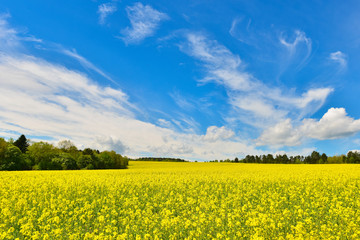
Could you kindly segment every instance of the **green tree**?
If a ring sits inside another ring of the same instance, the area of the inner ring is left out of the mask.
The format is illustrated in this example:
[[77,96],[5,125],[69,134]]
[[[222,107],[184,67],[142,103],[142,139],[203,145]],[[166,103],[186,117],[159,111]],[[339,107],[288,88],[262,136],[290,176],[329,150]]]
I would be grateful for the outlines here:
[[55,157],[52,159],[54,166],[59,166],[59,169],[68,170],[73,170],[78,169],[77,163],[75,159],[68,153],[67,153],[61,152],[63,153],[60,153]]
[[352,152],[354,151],[349,151],[346,158],[346,162],[349,163],[360,163],[360,154],[356,151]]
[[52,162],[52,159],[56,157],[60,151],[57,149],[51,144],[44,142],[36,142],[38,143],[34,143],[28,147],[28,151],[27,153],[29,157],[30,162],[34,169],[45,170],[55,169],[59,169],[59,165],[55,162]]
[[319,163],[323,164],[327,163],[328,158],[326,154],[324,153],[323,153],[320,158],[320,159]]
[[27,138],[26,139],[25,135],[21,135],[13,144],[18,147],[21,151],[22,153],[26,153],[27,149],[28,149],[29,145]]
[[94,169],[94,163],[92,158],[91,155],[80,155],[76,161],[77,167],[80,169]]
[[80,157],[81,153],[73,143],[69,140],[61,140],[57,145],[58,147],[62,152],[70,154],[72,158],[76,160]]
[[335,164],[344,163],[343,160],[345,156],[343,155],[337,155],[333,156],[329,156],[327,159],[327,162],[331,164]]
[[274,158],[272,154],[268,154],[266,158],[267,160],[266,159],[267,163],[274,163]]
[[319,163],[321,157],[319,152],[315,151],[313,151],[310,156],[310,162],[308,163],[314,164]]
[[8,143],[2,138],[0,138],[0,161],[5,158],[5,155]]
[[6,150],[4,154],[4,158],[0,159],[0,169],[3,170],[22,170],[26,169],[26,166],[23,155],[19,148],[11,144],[9,144],[6,146]]
[[108,151],[103,151],[105,152],[100,153],[98,157],[101,168],[109,169],[113,169],[115,165],[115,162],[111,155],[110,155]]

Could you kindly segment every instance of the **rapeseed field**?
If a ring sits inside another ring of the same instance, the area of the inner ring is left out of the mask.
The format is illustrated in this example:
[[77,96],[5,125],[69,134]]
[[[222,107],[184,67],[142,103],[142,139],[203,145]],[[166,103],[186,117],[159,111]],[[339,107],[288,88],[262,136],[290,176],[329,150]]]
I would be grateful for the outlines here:
[[43,171],[17,172],[0,172],[0,239],[360,239],[360,165],[276,165],[220,163],[174,163],[152,162],[131,162],[128,170]]

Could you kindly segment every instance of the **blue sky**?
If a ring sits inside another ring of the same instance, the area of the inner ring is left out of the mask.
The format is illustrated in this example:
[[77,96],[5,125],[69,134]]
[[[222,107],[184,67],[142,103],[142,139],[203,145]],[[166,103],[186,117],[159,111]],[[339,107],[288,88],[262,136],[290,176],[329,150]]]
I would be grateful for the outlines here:
[[112,149],[130,157],[147,156],[181,157],[192,160],[205,160],[241,157],[247,154],[281,153],[296,154],[309,154],[314,150],[332,155],[360,148],[359,68],[360,56],[360,1],[349,1],[345,4],[339,1],[129,1],[37,1],[3,0],[0,4],[0,136],[17,138],[21,133],[36,141],[45,140],[55,143],[60,140],[70,139],[79,147],[93,147],[101,150]]

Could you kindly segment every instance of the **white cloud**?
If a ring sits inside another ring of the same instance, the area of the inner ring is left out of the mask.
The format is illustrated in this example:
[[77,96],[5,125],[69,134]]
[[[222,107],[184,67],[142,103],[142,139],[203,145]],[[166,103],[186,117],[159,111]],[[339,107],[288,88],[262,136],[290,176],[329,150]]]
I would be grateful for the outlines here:
[[316,89],[311,89],[308,91],[302,94],[302,97],[300,98],[295,99],[294,103],[300,108],[304,108],[310,104],[314,102],[318,103],[319,106],[322,106],[324,103],[327,97],[333,90],[332,88],[318,88]]
[[62,53],[75,59],[80,62],[80,64],[84,67],[88,69],[90,69],[96,72],[110,81],[115,84],[117,84],[115,81],[100,69],[97,67],[92,63],[82,56],[77,53],[75,49],[71,50],[73,51],[66,49],[61,49],[61,51]]
[[224,140],[232,138],[235,134],[232,130],[228,129],[227,129],[223,126],[221,127],[211,126],[207,128],[207,131],[203,138],[204,141],[214,142],[220,140]]
[[246,90],[254,88],[250,78],[253,77],[244,71],[241,71],[242,66],[240,57],[231,52],[225,47],[221,45],[216,41],[207,39],[203,34],[189,33],[186,36],[187,40],[186,44],[180,46],[181,50],[201,61],[204,63],[204,67],[207,69],[208,73],[207,77],[202,80],[203,83],[214,81],[227,87],[233,90]]
[[193,147],[190,146],[190,145],[182,143],[179,143],[175,144],[165,144],[161,146],[157,147],[154,147],[150,148],[151,152],[156,153],[156,155],[161,156],[172,156],[188,154],[192,154],[194,151]]
[[[253,144],[239,138],[232,130],[225,127],[210,126],[205,135],[197,134],[199,125],[194,118],[184,115],[170,121],[160,118],[157,125],[138,120],[133,105],[126,94],[120,89],[101,86],[84,74],[31,55],[21,54],[21,42],[26,40],[18,37],[17,32],[9,26],[5,18],[0,18],[0,60],[0,133],[5,137],[14,136],[14,133],[36,136],[41,140],[41,136],[50,137],[57,141],[61,139],[70,139],[80,147],[89,147],[105,150],[113,149],[130,156],[151,155],[161,156],[165,155],[192,159],[203,160],[232,158],[246,154],[262,154]],[[345,111],[332,110],[319,121],[310,119],[304,120],[301,126],[294,127],[292,122],[282,122],[293,110],[303,112],[320,107],[333,89],[327,88],[311,89],[299,96],[284,94],[280,89],[267,86],[245,71],[245,66],[240,57],[218,43],[198,34],[188,34],[187,44],[182,46],[182,50],[201,61],[207,74],[203,82],[213,81],[224,86],[228,92],[229,102],[233,107],[242,111],[250,121],[259,118],[267,122],[280,124],[263,134],[258,143],[285,145],[295,145],[304,138],[315,138],[312,133],[319,139],[337,138],[350,135],[359,131],[359,121],[346,116]],[[76,59],[86,67],[91,69],[106,77],[102,71],[75,51],[64,50],[63,53]],[[175,124],[182,132],[174,130]],[[10,47],[17,52],[7,51]],[[341,130],[337,129],[338,124],[342,126]],[[295,129],[295,134],[290,129]]]
[[330,108],[323,116],[319,121],[312,119],[304,119],[301,127],[301,131],[305,133],[308,137],[321,140],[328,139],[334,139],[346,137],[353,135],[360,131],[360,119],[356,120],[348,116],[344,108]]
[[[246,123],[258,127],[264,128],[277,123],[289,117],[301,117],[315,112],[323,105],[327,97],[333,90],[332,88],[316,88],[311,89],[299,96],[292,94],[286,93],[277,87],[268,86],[256,78],[244,68],[247,66],[241,61],[240,57],[216,41],[210,40],[201,33],[185,33],[186,41],[179,46],[182,51],[202,62],[206,75],[200,82],[204,84],[210,82],[214,82],[225,87],[229,98],[229,102],[234,108],[236,116],[230,118],[233,119],[237,118]],[[295,48],[301,41],[311,45],[311,40],[307,38],[303,32],[296,32],[297,36],[294,42],[287,42],[283,39],[283,44],[290,48]]]
[[278,114],[275,116],[280,118],[285,117],[286,113],[282,111],[276,110],[272,104],[272,102],[268,101],[260,96],[245,96],[237,95],[239,96],[235,96],[231,99],[231,103],[235,106],[243,110],[245,110],[251,112],[257,116],[263,118],[272,118],[274,114]]
[[131,27],[128,27],[122,30],[122,35],[121,39],[127,44],[135,44],[139,43],[144,39],[153,35],[161,22],[165,20],[169,19],[168,15],[157,10],[148,5],[144,5],[138,2],[131,6],[126,7],[127,14],[130,21]]
[[174,128],[173,124],[169,121],[165,119],[158,119],[157,122],[158,125],[162,127],[172,129]]
[[99,22],[101,24],[105,24],[106,18],[110,15],[117,11],[117,8],[115,3],[105,3],[98,6]]
[[[4,31],[9,33],[19,44],[20,48],[14,48],[14,52],[5,52],[0,49],[0,132],[3,137],[15,137],[21,134],[32,136],[32,140],[46,140],[50,138],[53,143],[63,139],[68,139],[72,141],[80,148],[89,147],[101,150],[116,150],[123,154],[136,157],[144,155],[165,156],[182,157],[187,159],[198,160],[223,159],[223,158],[239,156],[246,153],[253,154],[257,152],[254,146],[238,139],[230,140],[231,131],[224,128],[209,128],[208,138],[217,141],[204,141],[204,135],[199,135],[192,131],[181,133],[172,129],[172,123],[176,123],[177,119],[165,120],[160,118],[159,123],[162,127],[136,119],[136,115],[127,95],[122,90],[108,87],[101,86],[81,72],[71,70],[64,66],[55,64],[34,56],[22,54],[21,40],[17,37],[16,32],[3,21]],[[186,125],[191,129],[198,127],[198,123],[189,116],[180,116],[180,126]],[[73,51],[68,53],[90,67],[96,68]],[[0,41],[6,43],[7,34],[0,33]]]
[[349,150],[347,153],[351,152],[356,153],[360,153],[360,150]]
[[286,54],[281,56],[281,73],[285,71],[290,65],[296,64],[294,70],[298,70],[302,68],[307,62],[310,57],[312,50],[312,43],[311,38],[307,37],[305,33],[299,30],[295,30],[294,35],[287,40],[281,35],[279,39],[281,46],[285,47],[286,51]]
[[[166,126],[159,127],[153,124],[137,120],[134,115],[127,96],[121,90],[100,86],[84,75],[31,56],[23,56],[21,59],[2,55],[0,59],[0,83],[2,87],[0,91],[0,131],[4,137],[14,137],[14,132],[31,136],[51,136],[55,142],[61,139],[71,139],[79,148],[90,147],[102,150],[116,150],[129,156],[137,156],[146,155],[182,157],[187,159],[208,160],[216,158],[220,159],[230,157],[239,156],[238,152],[249,153],[255,153],[256,149],[252,146],[242,142],[230,141],[231,131],[224,128],[213,129],[209,128],[206,138],[210,141],[203,141],[205,136],[192,133],[180,133],[170,129]],[[169,121],[161,120],[163,124],[167,125]]]
[[[114,138],[110,136],[104,137],[106,136],[100,136],[102,137],[97,137],[92,145],[96,148],[99,148],[109,150],[111,151],[112,150],[120,154],[124,154],[127,150],[128,152],[128,147],[123,144],[122,141],[121,141],[115,137]],[[96,147],[97,146],[99,147]]]
[[290,52],[293,53],[296,51],[296,48],[299,44],[304,43],[305,43],[309,51],[310,52],[311,52],[312,44],[312,42],[310,38],[306,37],[306,35],[304,32],[297,30],[295,32],[295,39],[291,42],[282,37],[280,37],[280,43],[290,50]]
[[279,147],[282,146],[294,146],[299,145],[306,139],[315,139],[320,140],[344,138],[355,134],[360,131],[360,119],[356,120],[348,116],[344,108],[330,108],[323,116],[320,120],[313,119],[309,118],[303,119],[299,125],[293,126],[291,120],[287,119],[265,130],[257,140],[257,145],[267,145]]
[[236,17],[232,22],[229,32],[230,35],[238,40],[243,43],[248,45],[253,46],[259,47],[259,39],[263,39],[265,36],[264,32],[258,33],[260,32],[255,31],[255,30],[252,25],[252,19],[243,17]]
[[178,91],[175,91],[169,94],[176,104],[181,108],[187,111],[195,110],[196,107],[195,106],[189,99],[181,95]]
[[7,19],[10,18],[10,14],[0,14],[0,50],[8,52],[15,48],[19,47],[20,43],[19,42],[18,32],[14,29],[9,27],[9,25]]
[[299,133],[292,125],[290,119],[286,119],[285,121],[278,123],[274,126],[264,130],[260,137],[257,140],[257,145],[266,145],[278,147],[279,146],[295,146],[300,144],[302,136]]
[[342,69],[347,67],[347,55],[341,52],[341,51],[338,51],[331,53],[329,59],[339,64],[340,68]]
[[229,32],[230,35],[234,37],[235,37],[235,30],[238,24],[238,23],[242,21],[242,19],[236,18],[232,21],[232,22]]
[[[106,87],[101,87],[83,75],[60,66],[55,65],[34,57],[25,56],[21,59],[1,55],[0,62],[0,83],[2,87],[0,91],[1,100],[0,105],[0,128],[1,132],[12,131],[29,135],[50,136],[57,140],[67,138],[82,146],[94,147],[101,150],[116,146],[120,149],[126,150],[125,153],[132,155],[137,155],[142,152],[148,152],[155,147],[162,147],[165,143],[162,138],[167,135],[171,139],[177,136],[176,132],[144,122],[135,119],[128,102],[126,94],[119,90]],[[169,146],[173,148],[183,141],[172,141]]]

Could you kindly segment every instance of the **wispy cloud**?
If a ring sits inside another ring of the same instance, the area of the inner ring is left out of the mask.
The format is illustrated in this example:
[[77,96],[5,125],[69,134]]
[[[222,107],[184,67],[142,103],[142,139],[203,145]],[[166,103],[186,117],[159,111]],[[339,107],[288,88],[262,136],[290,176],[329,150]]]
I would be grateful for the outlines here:
[[19,40],[18,33],[14,28],[10,28],[8,22],[8,18],[10,18],[11,17],[9,13],[5,13],[7,14],[0,14],[0,50],[3,51],[7,51],[7,52],[14,48],[19,47]]
[[299,30],[295,30],[294,35],[290,37],[286,38],[282,34],[279,39],[281,45],[285,47],[288,53],[288,57],[285,57],[286,61],[283,67],[284,68],[286,68],[290,63],[294,62],[295,65],[296,63],[296,69],[298,70],[305,66],[311,55],[312,49],[312,40],[308,37],[306,36],[305,32]]
[[254,29],[252,29],[252,20],[244,17],[236,17],[232,22],[229,32],[230,35],[238,40],[243,43],[253,46],[259,46],[258,37],[255,36],[259,33],[254,32]]
[[[185,34],[186,41],[180,47],[181,50],[203,63],[205,73],[205,77],[199,81],[204,84],[210,82],[214,82],[225,87],[229,98],[228,102],[234,107],[237,118],[246,123],[264,128],[285,119],[290,116],[300,118],[317,110],[323,105],[327,97],[333,90],[332,88],[315,88],[311,89],[299,96],[292,94],[286,93],[278,87],[268,86],[246,70],[246,64],[243,63],[239,56],[233,53],[228,49],[214,40],[209,40],[204,34],[191,32]],[[291,43],[286,42],[290,47],[305,39],[305,37],[299,33],[298,39]],[[240,116],[247,116],[243,118]]]
[[347,66],[347,55],[340,51],[336,51],[336,52],[331,53],[329,57],[330,59],[331,60],[339,64],[340,68],[341,69],[345,69]]
[[286,40],[282,35],[279,40],[281,44],[288,48],[291,53],[293,53],[296,51],[296,47],[300,44],[304,42],[308,49],[308,52],[311,52],[312,42],[310,38],[308,38],[304,32],[297,30],[295,32],[295,39],[291,40]]
[[251,19],[244,16],[235,18],[232,22],[229,32],[230,35],[241,42],[247,45],[247,51],[251,50],[251,55],[246,55],[255,61],[259,61],[269,63],[273,65],[272,68],[278,69],[278,73],[274,77],[278,82],[284,74],[293,74],[301,70],[311,60],[312,48],[312,39],[306,35],[306,33],[300,30],[294,30],[289,33],[280,29],[276,26],[272,25],[271,28],[264,28]]
[[181,108],[187,111],[191,111],[196,109],[195,103],[192,102],[187,98],[183,96],[177,91],[173,91],[173,92],[169,94],[176,104]]
[[118,85],[118,83],[116,82],[110,77],[100,69],[88,60],[82,56],[78,54],[76,50],[74,49],[72,50],[61,48],[61,52],[66,55],[71,57],[75,59],[84,67],[88,69],[90,69],[94,71],[110,81],[115,84]]
[[101,24],[105,24],[107,16],[111,15],[112,14],[117,11],[117,8],[116,3],[112,2],[108,2],[110,3],[105,3],[98,6],[99,22]]
[[144,5],[138,2],[131,6],[126,7],[126,10],[131,26],[126,28],[122,31],[122,37],[119,37],[127,44],[135,44],[139,43],[146,38],[154,35],[156,30],[161,22],[165,20],[169,19],[168,15],[157,10],[153,8],[149,5]]

